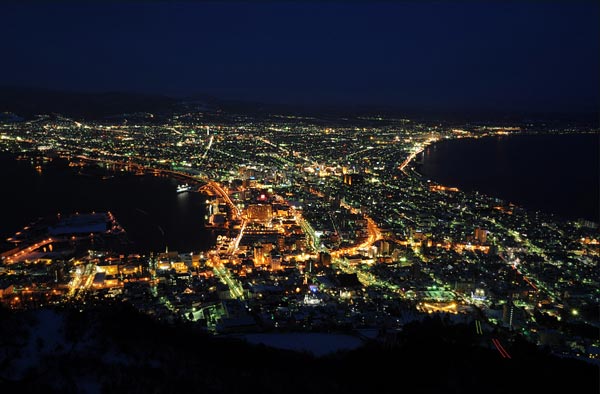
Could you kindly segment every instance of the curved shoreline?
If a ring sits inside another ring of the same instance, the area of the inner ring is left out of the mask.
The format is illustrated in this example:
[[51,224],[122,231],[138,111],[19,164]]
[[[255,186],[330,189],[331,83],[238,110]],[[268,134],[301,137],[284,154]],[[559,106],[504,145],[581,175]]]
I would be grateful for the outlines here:
[[[510,149],[495,155],[496,159],[490,159],[491,155],[484,156],[481,162],[473,159],[473,154],[480,151],[472,148],[465,149],[463,144],[461,148],[466,151],[467,156],[458,152],[451,153],[452,161],[445,165],[438,164],[437,173],[434,164],[430,172],[424,171],[425,157],[421,157],[421,163],[411,161],[411,167],[415,173],[440,185],[456,187],[465,192],[471,193],[476,192],[511,203],[527,210],[538,211],[559,217],[565,220],[577,220],[581,219],[600,222],[598,215],[594,215],[594,206],[589,200],[590,179],[600,179],[594,175],[594,168],[576,168],[570,169],[569,166],[574,159],[561,157],[560,168],[572,175],[572,178],[560,178],[562,180],[568,179],[567,186],[553,186],[558,177],[549,175],[549,170],[532,173],[527,177],[515,176],[526,172],[533,166],[527,165],[515,169],[514,157],[519,158],[519,152],[524,151],[529,155],[541,154],[537,146],[530,146],[526,149]],[[550,139],[557,138],[578,138],[583,139],[595,137],[594,147],[600,147],[600,133],[596,132],[566,133],[530,133],[502,135],[488,135],[480,137],[472,136],[439,140],[427,145],[419,154],[424,155],[431,146],[441,146],[440,142],[448,142],[455,143],[459,140],[467,140],[472,143],[478,140],[487,140],[486,144],[497,144],[503,140],[515,145],[515,137],[542,138]],[[554,164],[551,154],[544,151],[538,160],[532,160],[528,164],[539,163]],[[485,177],[482,171],[476,172],[479,167],[493,168],[496,172],[491,174],[487,186],[480,181]],[[536,180],[539,184],[540,179],[545,181],[542,185],[554,193],[535,192],[536,187],[532,181]],[[572,157],[579,159],[591,160],[600,154],[599,149],[595,149],[591,157],[582,154]],[[586,193],[579,189],[582,188],[576,180],[587,174]],[[590,149],[584,141],[578,142],[572,139],[569,144],[582,149]],[[458,168],[453,174],[445,176],[438,170],[450,167]],[[498,178],[496,192],[490,190],[490,185],[494,178]],[[471,172],[473,180],[466,174],[460,174],[461,167]],[[550,148],[556,149],[561,141],[551,141]],[[578,200],[566,193],[573,190],[577,191]],[[548,206],[549,197],[554,197],[556,205]],[[574,214],[576,207],[585,207],[586,213],[582,209],[579,214]],[[494,164],[486,166],[487,159],[494,160]],[[566,204],[565,200],[575,200],[574,205]],[[440,153],[443,157],[451,154],[438,151],[438,160]],[[479,165],[466,166],[468,160]],[[521,140],[517,143],[530,144],[530,141]],[[555,198],[557,194],[565,195],[562,199]],[[598,183],[596,188],[592,195],[598,194]],[[508,178],[515,179],[512,183],[507,183]],[[482,152],[491,147],[483,147]],[[499,164],[500,159],[504,165]],[[561,149],[567,149],[561,145]]]
[[[157,251],[164,250],[164,245],[168,243],[169,249],[186,251],[210,249],[214,245],[213,231],[204,228],[202,221],[197,225],[189,220],[183,220],[185,228],[180,230],[173,223],[178,220],[172,218],[184,218],[196,211],[197,202],[205,200],[200,196],[192,196],[182,199],[177,197],[173,185],[178,179],[167,174],[157,177],[133,177],[134,172],[130,171],[126,174],[113,169],[105,169],[96,173],[92,176],[78,177],[79,167],[69,167],[65,158],[57,157],[58,168],[51,165],[53,169],[46,173],[46,166],[42,175],[29,170],[31,166],[29,162],[23,163],[18,172],[25,183],[22,190],[29,197],[24,199],[11,199],[14,208],[7,212],[9,216],[10,228],[18,231],[27,223],[19,220],[20,212],[26,212],[29,205],[35,203],[37,182],[53,189],[48,195],[50,202],[38,205],[41,216],[54,215],[58,211],[65,213],[80,212],[109,210],[116,213],[119,220],[124,226],[139,251]],[[144,196],[158,194],[160,200],[170,205],[166,211],[157,208],[158,203],[154,203],[148,198],[139,199],[140,192]],[[16,162],[17,155],[4,153],[1,159]],[[123,188],[124,182],[122,176],[130,177],[135,185]],[[60,193],[76,194],[80,199],[66,198]],[[104,202],[99,201],[98,192],[106,197]],[[199,207],[201,213],[197,219],[203,221],[203,208]],[[105,172],[119,176],[104,177]],[[5,237],[13,236],[11,229]],[[146,235],[150,241],[144,241]]]

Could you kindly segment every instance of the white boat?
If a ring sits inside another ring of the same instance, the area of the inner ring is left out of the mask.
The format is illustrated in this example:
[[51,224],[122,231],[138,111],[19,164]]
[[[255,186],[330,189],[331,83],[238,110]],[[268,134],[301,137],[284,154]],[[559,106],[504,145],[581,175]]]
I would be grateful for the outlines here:
[[192,190],[192,186],[191,186],[186,183],[187,184],[181,184],[177,186],[177,193],[180,193],[190,191]]

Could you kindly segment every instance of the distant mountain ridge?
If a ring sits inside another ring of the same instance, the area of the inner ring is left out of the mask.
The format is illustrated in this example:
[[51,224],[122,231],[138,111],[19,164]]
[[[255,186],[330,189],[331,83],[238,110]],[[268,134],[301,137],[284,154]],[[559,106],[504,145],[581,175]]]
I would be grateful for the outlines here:
[[492,109],[469,110],[465,109],[405,108],[379,105],[304,105],[264,103],[249,101],[219,98],[211,95],[201,94],[184,97],[174,97],[156,94],[121,92],[78,92],[29,87],[9,86],[0,86],[0,113],[8,112],[24,118],[31,118],[36,115],[56,113],[75,118],[86,119],[100,119],[141,112],[160,113],[184,112],[194,108],[209,111],[220,111],[256,115],[286,114],[290,115],[344,118],[351,118],[363,116],[383,116],[397,118],[454,122],[537,122],[550,121],[554,123],[575,123],[588,125],[595,128],[599,127],[600,120],[599,111],[563,112],[565,113],[549,112],[543,113],[539,112],[511,111]]
[[141,112],[151,112],[168,109],[174,105],[178,100],[166,96],[117,92],[95,93],[68,92],[37,88],[30,88],[3,86],[0,89],[0,112],[11,112],[26,118],[39,114],[57,113],[77,118],[95,119],[124,113]]

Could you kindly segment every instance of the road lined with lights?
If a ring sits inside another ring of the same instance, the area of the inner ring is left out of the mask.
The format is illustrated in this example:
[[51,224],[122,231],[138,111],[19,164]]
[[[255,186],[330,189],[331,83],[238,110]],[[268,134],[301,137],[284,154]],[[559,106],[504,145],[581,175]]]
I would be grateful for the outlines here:
[[404,169],[405,169],[412,160],[420,153],[424,151],[427,146],[439,140],[436,138],[431,137],[423,143],[419,144],[414,147],[413,147],[412,151],[409,155],[401,164],[397,169],[405,173]]
[[74,276],[68,284],[69,290],[67,294],[67,298],[76,298],[80,296],[83,292],[91,287],[96,273],[96,265],[92,263],[87,263],[76,267]]
[[475,320],[475,323],[476,333],[480,335],[484,335],[483,334],[481,323],[479,320]]
[[52,250],[51,244],[54,242],[58,242],[59,240],[52,238],[48,238],[27,247],[6,254],[2,256],[6,261],[6,263],[13,263],[19,261],[24,258],[28,254],[34,251],[47,245],[49,245],[50,250]]
[[510,355],[502,345],[498,339],[493,337],[492,342],[502,357],[503,358],[511,359],[511,357]]

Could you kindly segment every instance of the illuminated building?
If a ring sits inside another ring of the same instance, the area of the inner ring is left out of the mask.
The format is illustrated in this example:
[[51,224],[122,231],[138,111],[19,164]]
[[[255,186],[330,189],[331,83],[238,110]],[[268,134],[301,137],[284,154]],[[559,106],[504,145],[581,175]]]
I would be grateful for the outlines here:
[[269,243],[259,244],[255,245],[253,249],[254,264],[255,266],[272,265],[271,251],[273,250],[273,245]]
[[486,243],[487,237],[487,230],[481,229],[482,228],[477,228],[476,227],[474,237],[475,235],[475,240],[482,244]]
[[266,222],[270,221],[272,217],[272,208],[270,204],[253,204],[248,206],[247,213],[248,219],[257,221]]
[[327,267],[331,266],[331,254],[330,254],[326,252],[319,252],[319,263],[324,266]]
[[381,250],[380,254],[384,256],[388,256],[390,253],[390,246],[389,242],[383,241],[381,243]]
[[514,308],[514,304],[510,301],[503,305],[503,316],[502,314],[503,323],[509,327],[511,330],[513,326]]

